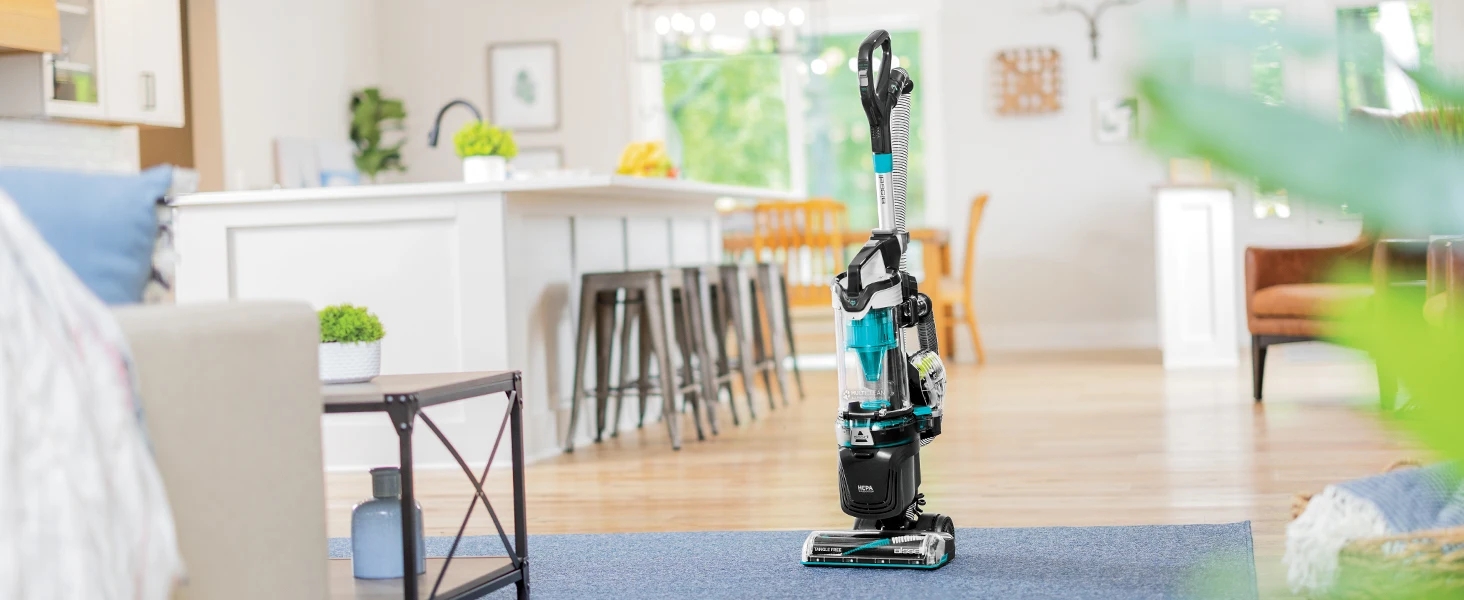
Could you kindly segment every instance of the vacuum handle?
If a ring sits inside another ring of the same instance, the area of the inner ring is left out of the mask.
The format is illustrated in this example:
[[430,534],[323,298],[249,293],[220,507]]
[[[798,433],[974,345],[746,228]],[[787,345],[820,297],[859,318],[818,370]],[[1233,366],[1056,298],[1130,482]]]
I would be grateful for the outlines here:
[[[891,92],[890,80],[892,65],[891,39],[888,32],[881,29],[870,33],[861,44],[857,56],[861,99],[871,130],[871,146],[874,154],[887,154],[891,153],[890,136],[890,115],[899,94],[898,88]],[[873,54],[876,46],[883,52],[878,76],[871,76],[873,61]]]

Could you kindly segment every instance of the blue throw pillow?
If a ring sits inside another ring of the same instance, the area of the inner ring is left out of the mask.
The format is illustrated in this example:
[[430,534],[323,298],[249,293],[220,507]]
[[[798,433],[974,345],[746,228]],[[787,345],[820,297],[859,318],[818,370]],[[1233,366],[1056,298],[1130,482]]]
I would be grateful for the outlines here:
[[0,189],[7,193],[62,259],[97,296],[110,305],[139,303],[151,274],[153,253],[157,232],[156,204],[171,187],[172,167],[160,166],[136,175],[0,167]]

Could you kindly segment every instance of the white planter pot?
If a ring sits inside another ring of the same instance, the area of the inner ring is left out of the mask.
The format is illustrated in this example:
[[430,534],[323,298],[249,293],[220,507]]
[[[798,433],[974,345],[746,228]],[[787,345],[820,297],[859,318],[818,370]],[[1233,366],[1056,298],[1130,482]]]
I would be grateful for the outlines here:
[[373,342],[337,343],[320,343],[319,348],[319,370],[321,382],[328,384],[355,383],[367,381],[380,374],[380,340]]
[[506,181],[507,169],[507,160],[501,156],[471,156],[463,159],[463,171],[464,181],[469,183]]

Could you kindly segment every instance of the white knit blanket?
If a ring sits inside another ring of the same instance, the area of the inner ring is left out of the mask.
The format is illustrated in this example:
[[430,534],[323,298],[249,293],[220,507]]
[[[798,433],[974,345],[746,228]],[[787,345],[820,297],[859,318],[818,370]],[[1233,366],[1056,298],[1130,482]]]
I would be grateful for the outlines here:
[[1287,527],[1286,550],[1283,560],[1288,569],[1288,581],[1294,593],[1324,594],[1336,581],[1339,551],[1350,540],[1464,525],[1464,495],[1454,464],[1441,464],[1421,468],[1400,470],[1329,486],[1310,500],[1305,511]]
[[107,308],[67,268],[8,198],[0,191],[0,599],[167,599],[182,570],[164,486],[145,439],[127,346],[118,326]]

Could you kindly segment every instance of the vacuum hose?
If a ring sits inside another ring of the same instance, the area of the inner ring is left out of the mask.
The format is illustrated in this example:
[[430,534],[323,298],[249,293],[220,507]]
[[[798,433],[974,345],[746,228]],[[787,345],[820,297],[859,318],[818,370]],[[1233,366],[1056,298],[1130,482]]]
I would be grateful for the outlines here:
[[917,330],[921,349],[929,351],[933,353],[939,354],[936,330],[933,317],[919,322]]
[[[891,116],[892,181],[893,195],[894,228],[897,234],[904,234],[908,232],[906,224],[906,197],[908,174],[908,157],[910,126],[911,100],[909,94],[901,94]],[[902,253],[900,268],[902,272],[907,271],[907,253]]]

